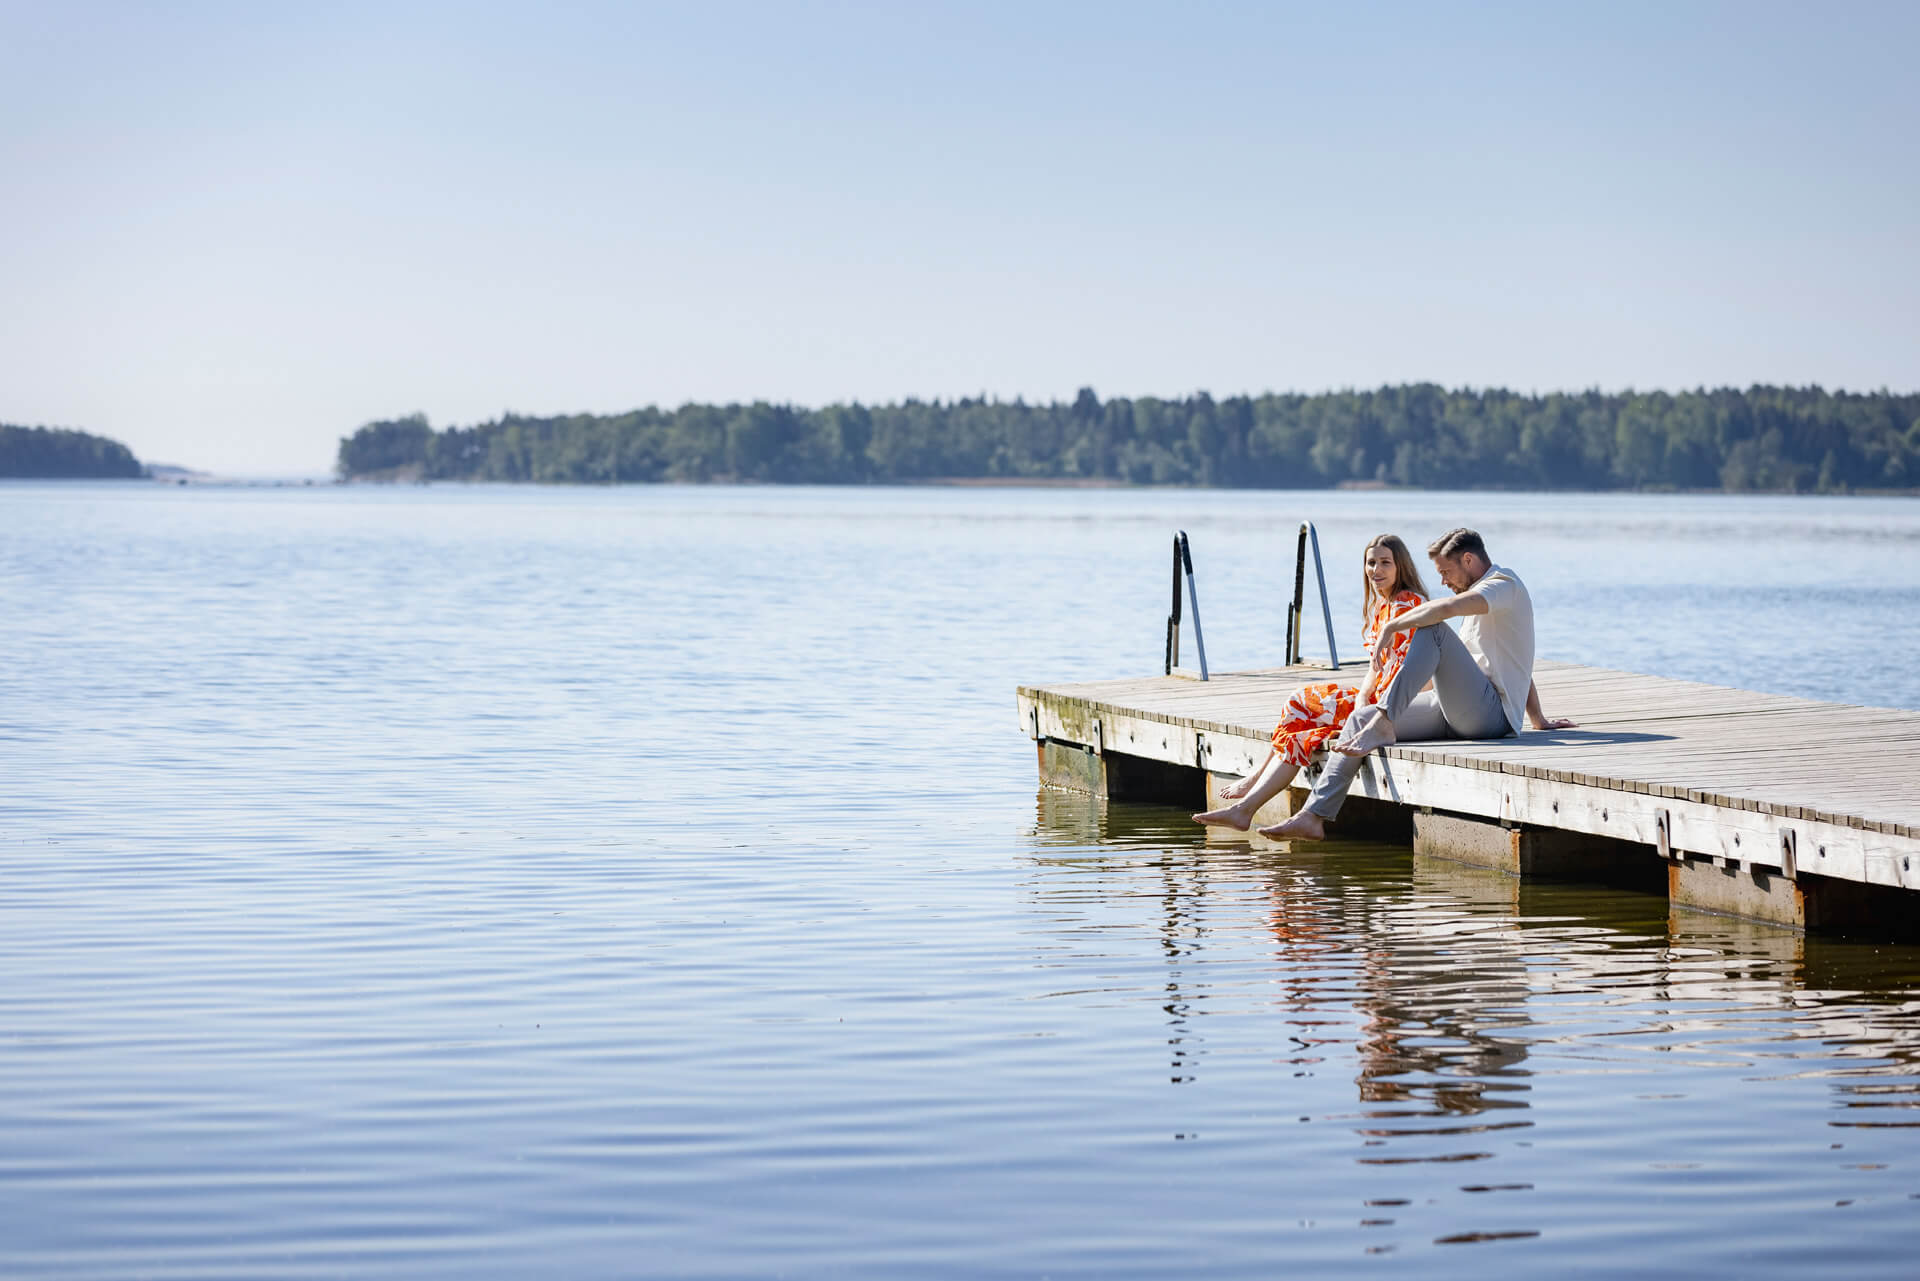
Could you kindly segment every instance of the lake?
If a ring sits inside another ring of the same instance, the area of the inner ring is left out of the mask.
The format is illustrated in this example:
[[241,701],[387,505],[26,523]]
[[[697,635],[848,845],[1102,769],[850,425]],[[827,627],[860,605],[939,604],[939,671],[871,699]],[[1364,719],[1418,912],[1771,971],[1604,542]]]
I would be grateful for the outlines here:
[[1358,841],[1283,849],[1206,838],[1181,812],[1042,791],[1013,706],[1015,685],[1158,672],[1174,529],[1191,534],[1210,663],[1223,670],[1278,662],[1298,522],[1318,523],[1342,652],[1357,657],[1360,546],[1379,531],[1415,545],[1469,523],[1532,588],[1542,656],[1852,703],[1920,709],[1920,501],[1843,498],[948,488],[245,488],[1,484],[0,869],[0,1274],[43,1277],[1193,1277],[1514,1275],[1911,1278],[1920,1244],[1920,949],[1673,913],[1659,895],[1512,880]]

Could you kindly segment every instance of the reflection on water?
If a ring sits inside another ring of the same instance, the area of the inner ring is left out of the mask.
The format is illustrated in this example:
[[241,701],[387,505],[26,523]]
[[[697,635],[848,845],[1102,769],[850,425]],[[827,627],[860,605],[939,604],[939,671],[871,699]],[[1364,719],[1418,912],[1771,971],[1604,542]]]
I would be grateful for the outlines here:
[[[1920,949],[1853,941],[1674,909],[1661,896],[1586,885],[1538,882],[1359,842],[1285,848],[1195,837],[1181,812],[1040,790],[1030,904],[1059,930],[1085,930],[1144,895],[1155,898],[1165,990],[1138,992],[1161,1009],[1173,1085],[1204,1085],[1215,1065],[1261,1063],[1273,1098],[1299,1101],[1298,1125],[1342,1132],[1347,1161],[1368,1173],[1350,1182],[1366,1252],[1576,1236],[1613,1196],[1655,1200],[1639,1210],[1657,1225],[1680,1206],[1734,1218],[1686,1245],[1711,1270],[1711,1241],[1750,1231],[1766,1243],[1778,1229],[1732,1191],[1766,1176],[1792,1185],[1797,1206],[1834,1211],[1875,1206],[1901,1224],[1896,1239],[1916,1240],[1908,1204],[1920,1195],[1920,1149],[1895,1132],[1920,1127]],[[1893,1254],[1866,1250],[1862,1267],[1893,1266]]]

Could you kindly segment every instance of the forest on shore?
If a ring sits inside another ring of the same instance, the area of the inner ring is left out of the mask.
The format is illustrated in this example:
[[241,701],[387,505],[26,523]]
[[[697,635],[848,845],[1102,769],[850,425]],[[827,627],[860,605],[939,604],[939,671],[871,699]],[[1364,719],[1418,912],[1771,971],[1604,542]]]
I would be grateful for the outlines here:
[[0,424],[0,478],[25,479],[112,478],[140,478],[146,471],[128,447],[115,440],[76,430]]
[[1830,493],[1920,488],[1920,395],[1763,386],[1682,392],[1525,394],[1416,384],[1332,393],[1102,400],[1089,388],[1070,401],[1039,404],[985,398],[806,408],[760,402],[542,417],[511,413],[474,426],[434,429],[422,414],[368,423],[340,441],[338,471],[342,478],[568,483],[723,482],[860,483],[995,480],[1301,488],[1374,484],[1430,488],[1667,489]]

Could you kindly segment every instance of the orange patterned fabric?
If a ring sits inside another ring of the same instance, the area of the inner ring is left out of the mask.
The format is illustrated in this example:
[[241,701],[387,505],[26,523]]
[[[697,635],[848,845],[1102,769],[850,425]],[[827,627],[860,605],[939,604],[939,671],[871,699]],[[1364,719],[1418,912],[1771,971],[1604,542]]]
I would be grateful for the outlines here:
[[[1337,736],[1357,707],[1361,687],[1331,683],[1310,685],[1290,698],[1282,718],[1272,735],[1273,748],[1283,759],[1297,767],[1305,767],[1314,751]],[[1384,622],[1424,603],[1424,598],[1411,591],[1401,591],[1389,600],[1380,602],[1373,610],[1363,633],[1362,650],[1370,656]],[[1404,630],[1395,634],[1368,703],[1378,703],[1401,668],[1413,632]]]

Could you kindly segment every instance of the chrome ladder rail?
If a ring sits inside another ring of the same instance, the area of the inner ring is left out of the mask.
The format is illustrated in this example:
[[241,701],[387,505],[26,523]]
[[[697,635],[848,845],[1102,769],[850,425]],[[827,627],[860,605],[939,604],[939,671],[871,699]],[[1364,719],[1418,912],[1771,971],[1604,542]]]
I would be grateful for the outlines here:
[[1305,582],[1304,576],[1308,549],[1311,545],[1328,646],[1328,667],[1337,669],[1339,663],[1321,552],[1316,528],[1312,522],[1304,522],[1300,527],[1297,542],[1294,588],[1287,614],[1286,646],[1284,654],[1287,665],[1299,665],[1302,660],[1301,648],[1304,618]]
[[1181,586],[1184,577],[1192,620],[1195,646],[1200,668],[1199,679],[1205,681],[1210,679],[1200,620],[1189,539],[1185,531],[1176,531],[1173,542],[1172,587],[1171,605],[1167,623],[1164,674],[1174,675],[1180,659],[1180,631],[1182,620]]

